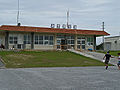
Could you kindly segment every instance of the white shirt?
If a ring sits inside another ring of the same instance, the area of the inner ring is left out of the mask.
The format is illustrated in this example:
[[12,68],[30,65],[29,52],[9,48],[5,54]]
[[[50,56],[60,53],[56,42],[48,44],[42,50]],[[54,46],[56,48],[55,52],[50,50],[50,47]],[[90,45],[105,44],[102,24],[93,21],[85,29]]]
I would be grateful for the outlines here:
[[120,56],[118,56],[118,61],[120,61]]

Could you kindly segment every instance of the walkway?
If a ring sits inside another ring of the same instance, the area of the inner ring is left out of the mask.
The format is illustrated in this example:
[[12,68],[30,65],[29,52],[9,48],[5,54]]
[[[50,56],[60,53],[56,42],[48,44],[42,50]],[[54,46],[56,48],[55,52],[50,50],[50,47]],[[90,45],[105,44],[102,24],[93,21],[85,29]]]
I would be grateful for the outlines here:
[[[85,51],[83,52],[73,50],[75,49],[70,49],[72,50],[68,50],[70,51],[84,56],[92,58],[98,60],[102,61],[105,54],[96,52]],[[117,57],[113,58],[111,58],[110,63],[114,65],[117,65],[118,59],[117,61]]]
[[17,69],[0,69],[0,90],[120,90],[120,72],[115,66],[113,67],[109,67],[108,70],[105,70],[104,67],[72,67],[64,68],[66,67],[60,68],[29,68],[23,69],[25,68]]

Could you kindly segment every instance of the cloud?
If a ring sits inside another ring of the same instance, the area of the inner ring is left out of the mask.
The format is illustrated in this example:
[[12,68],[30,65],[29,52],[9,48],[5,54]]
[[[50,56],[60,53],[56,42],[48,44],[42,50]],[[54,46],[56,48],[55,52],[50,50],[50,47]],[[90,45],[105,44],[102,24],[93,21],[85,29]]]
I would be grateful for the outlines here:
[[[55,24],[59,23],[61,24],[66,23],[66,13],[69,8],[70,12],[70,23],[73,24],[77,24],[79,29],[92,29],[101,30],[102,26],[101,26],[103,21],[105,22],[105,26],[106,30],[107,31],[112,35],[118,35],[118,34],[120,27],[120,20],[119,22],[120,14],[120,10],[119,12],[120,6],[119,8],[120,1],[116,0],[51,0],[53,1],[47,0],[20,0],[20,22],[24,25],[44,26],[48,26],[49,27],[51,23],[55,23]],[[17,0],[0,0],[0,24],[16,24],[17,10]]]

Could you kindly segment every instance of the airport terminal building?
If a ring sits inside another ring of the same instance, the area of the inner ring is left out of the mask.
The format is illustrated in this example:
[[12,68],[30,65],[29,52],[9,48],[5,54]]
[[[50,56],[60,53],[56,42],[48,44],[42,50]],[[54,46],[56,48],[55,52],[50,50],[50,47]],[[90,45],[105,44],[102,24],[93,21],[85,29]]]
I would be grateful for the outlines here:
[[25,26],[17,26],[7,25],[3,25],[1,26],[0,27],[0,46],[1,44],[6,48],[4,49],[9,49],[13,48],[18,49],[27,49],[44,50],[57,50],[72,49],[70,48],[77,50],[86,50],[91,49],[96,50],[96,37],[109,35],[108,33],[104,31],[90,30],[72,29],[54,28],[35,27]]

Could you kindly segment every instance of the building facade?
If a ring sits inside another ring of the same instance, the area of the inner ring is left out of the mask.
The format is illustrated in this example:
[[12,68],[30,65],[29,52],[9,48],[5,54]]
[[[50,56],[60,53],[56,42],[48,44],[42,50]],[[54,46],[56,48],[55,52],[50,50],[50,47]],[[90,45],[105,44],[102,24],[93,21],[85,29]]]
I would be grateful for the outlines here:
[[70,48],[77,50],[87,50],[91,48],[91,49],[96,50],[96,37],[106,35],[110,35],[104,31],[87,30],[73,29],[66,29],[50,28],[34,27],[22,26],[18,26],[2,25],[0,28],[0,44],[4,45],[5,47],[5,49],[10,49],[14,48],[19,49],[27,49],[50,50],[57,50],[72,49]]
[[116,36],[112,37],[107,37],[105,38],[104,49],[107,50],[116,50],[114,51],[119,50],[120,50],[120,36]]

